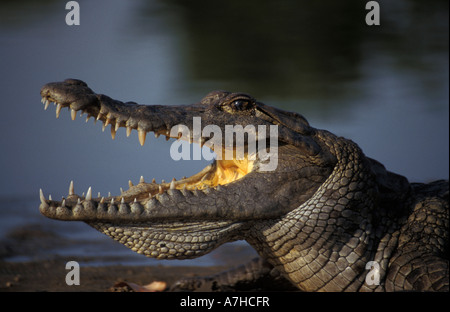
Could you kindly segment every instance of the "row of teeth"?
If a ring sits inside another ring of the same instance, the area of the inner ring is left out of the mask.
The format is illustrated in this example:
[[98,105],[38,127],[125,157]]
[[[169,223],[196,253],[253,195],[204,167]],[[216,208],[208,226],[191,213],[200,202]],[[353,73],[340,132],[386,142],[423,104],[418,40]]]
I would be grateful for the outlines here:
[[[105,123],[104,121],[102,128],[103,132],[107,126],[111,123],[111,135],[112,139],[115,139],[116,133],[120,127],[120,122],[116,122],[114,127],[111,122],[111,119],[107,117]],[[41,101],[44,105],[44,108],[46,111],[51,102],[56,106],[56,118],[59,118],[61,110],[63,106],[62,104],[56,102],[52,102],[45,98],[42,98]],[[145,144],[147,132],[143,129],[137,128],[140,145],[142,146]],[[76,119],[77,111],[67,106],[70,111],[72,121]],[[129,137],[133,128],[129,126],[126,126],[126,136]],[[94,124],[103,116],[100,112],[94,120]],[[170,138],[170,131],[166,130],[165,134],[167,142]],[[175,139],[179,139],[182,137],[182,133],[180,131]],[[203,146],[205,142],[205,138],[201,138],[200,145]],[[88,113],[86,120],[86,124],[92,116]],[[161,133],[154,132],[155,138],[159,137]],[[189,136],[189,142],[193,144],[193,138]],[[85,113],[81,110],[80,117]]]
[[[155,196],[163,194],[166,190],[176,190],[175,179],[174,177],[170,184],[168,189],[163,188],[161,184],[158,187],[158,192]],[[89,187],[85,195],[84,191],[82,195],[85,201],[89,201],[93,199],[92,196],[92,187]],[[74,185],[73,181],[70,181],[68,196],[76,195],[74,191]],[[47,204],[47,200],[44,195],[42,189],[40,189],[40,200],[42,204]],[[98,194],[98,198],[100,198],[100,203],[104,203],[106,198],[101,196],[100,191]],[[111,198],[111,204],[114,204],[115,197],[111,197],[110,191],[108,194],[108,198]],[[187,191],[185,183],[181,191],[184,193]],[[61,206],[65,206],[65,199],[63,196]],[[120,203],[125,203],[124,197],[121,197]],[[141,175],[140,183],[145,183],[143,178]],[[193,191],[195,194],[199,189],[195,187]],[[53,200],[50,194],[48,200],[52,201]],[[149,198],[155,197],[150,193],[149,194]],[[129,180],[130,187],[134,185]],[[137,203],[137,198],[134,198],[134,203]],[[78,198],[78,203],[80,203],[82,199]],[[220,185],[216,187],[216,189],[220,189]],[[210,188],[206,185],[206,191]],[[121,193],[125,192],[121,187]],[[153,179],[152,183],[155,183],[155,179]],[[166,183],[163,179],[161,183]]]

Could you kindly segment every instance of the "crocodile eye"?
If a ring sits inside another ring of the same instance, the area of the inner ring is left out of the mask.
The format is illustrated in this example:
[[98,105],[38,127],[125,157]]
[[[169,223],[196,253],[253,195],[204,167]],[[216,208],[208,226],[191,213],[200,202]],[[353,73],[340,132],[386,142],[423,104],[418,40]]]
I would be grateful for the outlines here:
[[251,104],[248,101],[244,100],[236,100],[231,103],[231,105],[232,109],[236,111],[241,111],[246,110],[250,108],[251,108]]

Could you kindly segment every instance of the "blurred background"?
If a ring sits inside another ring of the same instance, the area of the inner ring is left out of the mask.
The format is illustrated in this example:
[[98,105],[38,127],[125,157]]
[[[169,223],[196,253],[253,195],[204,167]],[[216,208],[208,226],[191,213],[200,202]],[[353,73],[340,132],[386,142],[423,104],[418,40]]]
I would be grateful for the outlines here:
[[[125,258],[147,263],[151,260],[132,253],[84,224],[56,222],[39,215],[39,187],[56,199],[66,195],[70,180],[74,180],[76,193],[82,193],[91,185],[94,192],[119,194],[119,187],[128,188],[128,179],[136,183],[142,174],[147,180],[168,180],[191,175],[205,166],[207,161],[172,161],[169,152],[170,142],[149,136],[144,147],[139,145],[136,131],[127,139],[123,129],[118,131],[115,141],[91,119],[86,125],[84,117],[72,121],[66,109],[57,120],[53,105],[45,112],[38,93],[44,83],[71,78],[83,79],[95,91],[119,100],[150,104],[178,105],[197,102],[209,91],[220,89],[249,93],[264,103],[303,114],[313,127],[325,129],[355,141],[367,155],[383,163],[387,169],[405,176],[412,182],[426,182],[449,177],[449,2],[445,0],[420,1],[416,0],[379,1],[381,12],[380,26],[366,26],[366,0],[280,1],[233,0],[221,1],[142,0],[124,1],[80,1],[80,26],[66,26],[65,1],[29,1],[0,1],[0,84],[1,88],[0,157],[0,239],[17,235],[17,229],[32,228],[51,229],[66,239],[75,239],[98,243],[73,245],[69,247],[39,250],[8,258],[7,251],[3,253],[6,260],[17,261],[63,254],[69,255],[123,252]],[[212,257],[194,263],[207,263]]]

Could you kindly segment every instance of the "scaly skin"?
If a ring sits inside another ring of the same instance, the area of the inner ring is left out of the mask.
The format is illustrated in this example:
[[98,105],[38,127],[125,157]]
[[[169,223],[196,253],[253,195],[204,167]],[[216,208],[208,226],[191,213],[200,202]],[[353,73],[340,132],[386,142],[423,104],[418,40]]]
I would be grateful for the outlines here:
[[[70,79],[63,82],[46,84],[41,91],[44,104],[56,102],[58,115],[62,107],[70,107],[73,119],[78,110],[110,126],[113,139],[119,127],[126,127],[128,136],[133,129],[138,131],[140,142],[144,144],[147,132],[207,144],[218,138],[210,136],[192,137],[179,134],[176,125],[185,125],[193,133],[193,117],[201,117],[202,125],[216,125],[225,133],[226,125],[255,126],[255,132],[249,131],[249,136],[263,134],[258,125],[277,126],[278,136],[265,131],[267,143],[276,137],[278,146],[278,165],[274,171],[262,171],[264,162],[258,157],[252,159],[245,153],[245,160],[217,160],[196,175],[169,183],[147,183],[142,179],[119,196],[93,199],[91,187],[85,196],[76,195],[72,184],[64,201],[47,200],[41,191],[40,210],[45,216],[60,220],[83,221],[139,253],[160,259],[181,259],[198,257],[229,241],[245,239],[255,248],[263,259],[237,270],[213,278],[181,280],[172,288],[192,290],[199,288],[212,290],[251,289],[272,286],[309,291],[385,291],[416,290],[441,291],[448,290],[449,257],[448,252],[448,181],[439,181],[429,184],[409,184],[406,178],[387,171],[381,164],[365,156],[354,142],[311,127],[303,116],[265,105],[245,94],[220,91],[211,92],[200,103],[183,106],[138,105],[130,102],[124,103],[94,92],[82,81]],[[369,279],[375,271],[379,282]],[[372,265],[377,270],[368,272]]]

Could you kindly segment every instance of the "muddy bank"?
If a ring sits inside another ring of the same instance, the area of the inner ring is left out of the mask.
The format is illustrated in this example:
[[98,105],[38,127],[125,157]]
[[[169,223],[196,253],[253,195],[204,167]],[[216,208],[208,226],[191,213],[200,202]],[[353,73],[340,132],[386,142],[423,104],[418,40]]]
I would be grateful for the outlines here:
[[218,273],[227,268],[222,266],[210,267],[189,267],[177,266],[173,267],[161,266],[124,266],[120,265],[108,266],[80,266],[80,285],[76,285],[68,286],[65,281],[66,275],[69,271],[65,269],[66,262],[63,258],[44,261],[17,263],[0,262],[0,291],[7,292],[63,292],[82,291],[97,292],[120,291],[127,289],[114,287],[118,282],[125,281],[135,283],[141,285],[146,285],[154,281],[163,281],[170,285],[182,277],[200,276]]

